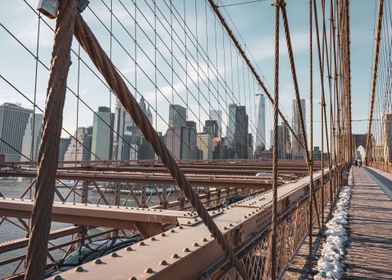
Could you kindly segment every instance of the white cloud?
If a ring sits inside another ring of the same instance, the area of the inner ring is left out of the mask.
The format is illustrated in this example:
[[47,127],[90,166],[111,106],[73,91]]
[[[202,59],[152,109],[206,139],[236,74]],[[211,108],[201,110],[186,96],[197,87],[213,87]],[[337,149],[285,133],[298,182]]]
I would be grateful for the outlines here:
[[[273,37],[263,38],[259,40],[252,41],[248,46],[252,50],[252,54],[256,61],[260,62],[261,61],[271,59],[274,57],[274,46]],[[300,53],[302,53],[308,50],[308,41],[309,41],[308,37],[308,33],[291,33],[291,42],[294,55]],[[280,56],[288,56],[288,52],[287,47],[285,36],[281,36],[279,42],[280,48],[279,52]]]

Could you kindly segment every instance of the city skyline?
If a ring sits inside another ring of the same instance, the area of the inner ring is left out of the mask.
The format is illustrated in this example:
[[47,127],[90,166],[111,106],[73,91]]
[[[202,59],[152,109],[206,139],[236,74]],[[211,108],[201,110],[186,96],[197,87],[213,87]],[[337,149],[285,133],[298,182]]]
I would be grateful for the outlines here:
[[[220,135],[218,120],[206,120],[201,132],[197,130],[197,126],[195,122],[187,119],[187,108],[172,103],[169,108],[168,123],[172,125],[167,129],[165,134],[159,132],[169,149],[177,159],[206,159],[233,158],[253,158],[253,154],[258,150],[258,146],[254,140],[258,136],[248,132],[248,117],[245,106],[240,106],[233,104],[229,104],[229,112],[232,112],[233,120],[228,123],[234,131],[230,136]],[[80,143],[71,137],[61,139],[62,146],[59,158],[67,161],[82,160],[107,160],[111,159],[122,160],[155,159],[155,154],[151,147],[126,111],[119,106],[115,109],[115,113],[111,112],[109,107],[101,106],[93,116],[92,125],[87,127],[78,127],[73,136],[77,138]],[[20,129],[22,137],[21,151],[31,155],[33,150],[37,157],[42,118],[42,114],[34,114],[29,110],[15,104],[7,103],[0,106],[0,109],[5,107],[21,113],[25,117],[20,119],[19,124],[14,123],[14,126],[26,128]],[[289,131],[287,125],[282,122],[278,127],[278,143],[279,159],[304,159],[303,149],[299,145]],[[299,114],[297,108],[296,101],[292,99],[293,109],[293,129],[300,133],[299,120]],[[139,105],[147,116],[151,123],[153,123],[152,115],[142,96],[139,101]],[[32,143],[33,131],[32,119],[35,119],[34,132],[35,149],[31,149],[28,143]],[[305,100],[301,100],[301,107],[305,107]],[[269,150],[265,152],[260,151],[266,156]],[[231,132],[229,125],[226,132]],[[215,116],[219,116],[219,112],[215,112]],[[122,144],[119,152],[119,146],[118,142]],[[13,157],[6,156],[7,160]],[[256,155],[260,156],[259,150]],[[226,146],[224,148],[217,145]],[[222,151],[226,151],[222,156]],[[24,156],[19,156],[20,160]],[[271,131],[271,140],[273,132]]]

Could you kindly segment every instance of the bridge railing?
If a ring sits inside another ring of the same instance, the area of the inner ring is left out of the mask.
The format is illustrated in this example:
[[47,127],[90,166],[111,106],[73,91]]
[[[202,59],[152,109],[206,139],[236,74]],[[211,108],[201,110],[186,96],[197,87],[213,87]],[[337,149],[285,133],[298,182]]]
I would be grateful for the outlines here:
[[[279,215],[278,219],[277,254],[277,266],[278,280],[282,277],[308,235],[309,233],[309,225],[304,217],[308,217],[309,213],[307,195],[305,195],[295,204]],[[252,243],[252,247],[239,254],[241,261],[247,269],[251,279],[271,279],[270,271],[271,259],[270,250],[268,249],[270,234],[269,223],[266,228],[261,229],[257,234]],[[316,186],[315,190],[318,213],[322,211],[328,212],[331,201],[334,203],[334,198],[340,189],[337,184],[337,180],[342,180],[338,173],[334,172],[332,176],[332,184],[330,183],[328,173],[325,179],[324,186],[320,184]],[[231,268],[226,273],[219,277],[219,279],[226,280],[231,280],[238,279],[239,275],[235,269]],[[312,231],[318,232],[320,229],[317,224],[317,212],[313,211],[313,226]],[[303,262],[300,268],[305,269],[307,263]],[[324,192],[324,196],[322,199],[322,192]]]

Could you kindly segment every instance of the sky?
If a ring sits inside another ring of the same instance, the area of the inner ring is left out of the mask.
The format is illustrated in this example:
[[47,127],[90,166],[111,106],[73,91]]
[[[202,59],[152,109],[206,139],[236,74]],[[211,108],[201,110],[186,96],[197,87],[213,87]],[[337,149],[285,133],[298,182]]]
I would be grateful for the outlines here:
[[[153,1],[137,0],[136,13],[134,1],[116,0],[90,0],[90,5],[82,14],[101,44],[125,79],[128,86],[138,100],[142,94],[150,105],[154,116],[153,124],[157,130],[164,132],[167,128],[169,103],[180,104],[188,108],[188,119],[195,120],[200,131],[210,109],[223,110],[223,123],[227,124],[227,105],[234,102],[246,106],[250,120],[249,131],[255,134],[258,98],[254,95],[261,92],[256,82],[236,52],[229,39],[204,0],[174,0],[171,8],[169,0],[157,0],[155,12],[158,16],[154,17]],[[1,0],[0,5],[0,104],[7,102],[21,103],[23,107],[34,108],[28,99],[37,103],[37,110],[44,108],[52,45],[55,21],[44,17],[40,21],[35,11],[39,0],[16,1],[12,0]],[[267,85],[272,95],[274,64],[273,36],[274,10],[271,0],[220,8],[222,13]],[[75,39],[73,43],[72,63],[69,74],[63,124],[65,137],[74,133],[76,126],[90,126],[93,121],[93,111],[97,111],[98,106],[108,106],[114,111],[116,99]],[[350,1],[352,97],[352,120],[367,119],[370,87],[376,1],[366,0]],[[307,100],[306,117],[309,121],[309,0],[288,0],[286,5],[301,97]],[[281,27],[280,47],[280,108],[290,121],[292,117],[292,101],[294,93],[283,30]],[[320,78],[317,66],[317,53],[315,40],[313,53],[314,61],[314,145],[320,145]],[[272,108],[267,100],[266,117],[267,128],[266,135],[267,147],[272,124]],[[353,133],[366,133],[367,121],[353,121]],[[245,1],[241,0],[218,0],[220,6]],[[317,1],[319,9],[322,1]],[[38,55],[39,61],[34,58]]]

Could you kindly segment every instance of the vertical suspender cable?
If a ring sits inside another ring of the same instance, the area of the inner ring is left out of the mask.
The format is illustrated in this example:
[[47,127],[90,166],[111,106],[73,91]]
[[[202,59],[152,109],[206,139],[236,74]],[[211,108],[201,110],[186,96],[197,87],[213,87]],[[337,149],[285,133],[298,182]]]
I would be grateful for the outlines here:
[[272,190],[273,192],[272,209],[271,241],[270,243],[271,249],[271,279],[274,280],[276,279],[277,271],[277,217],[277,206],[278,172],[278,125],[279,117],[278,113],[279,91],[279,24],[280,10],[281,0],[275,0],[275,8],[274,47],[275,47],[274,52],[274,95],[274,119],[273,126],[274,124],[273,162],[273,185]]
[[[306,130],[302,108],[300,100],[299,88],[298,84],[296,71],[294,57],[292,47],[289,27],[288,23],[287,14],[285,6],[285,3],[281,5],[283,25],[285,33],[286,40],[288,53],[289,57],[291,72],[294,85],[296,99],[296,103],[299,114],[301,133],[303,141],[304,147],[305,157],[309,173],[313,172],[312,171],[313,165],[312,161],[310,157],[309,147],[307,141],[306,134]],[[313,188],[313,181],[310,181],[310,186],[309,190],[315,205],[315,208],[318,224],[320,228],[320,220],[318,211],[317,206],[317,201],[314,192],[312,192]],[[312,120],[309,121],[312,122]]]
[[[309,3],[309,56],[310,54],[309,60],[310,90],[309,94],[310,96],[310,152],[309,159],[311,163],[313,160],[313,154],[312,150],[313,142],[313,124],[312,120],[313,116],[313,55],[312,46],[313,48],[312,41],[313,40],[312,33],[312,27],[313,29],[312,22],[312,0],[310,0]],[[308,242],[309,247],[308,256],[309,272],[311,272],[312,266],[311,262],[312,254],[312,244],[313,214],[312,201],[313,195],[312,197],[313,191],[313,164],[311,164],[311,168],[309,170],[310,175],[309,190],[309,194],[308,198],[309,202],[308,207],[309,221],[308,230],[309,238],[308,236],[309,244]],[[317,210],[317,205],[316,208]]]
[[365,164],[368,165],[372,159],[371,156],[371,140],[372,142],[371,134],[373,118],[374,103],[376,87],[379,56],[380,42],[380,36],[382,27],[383,7],[384,0],[378,0],[377,26],[376,41],[374,52],[373,72],[372,79],[371,90],[370,101],[369,118],[367,138],[366,145],[366,151]]

